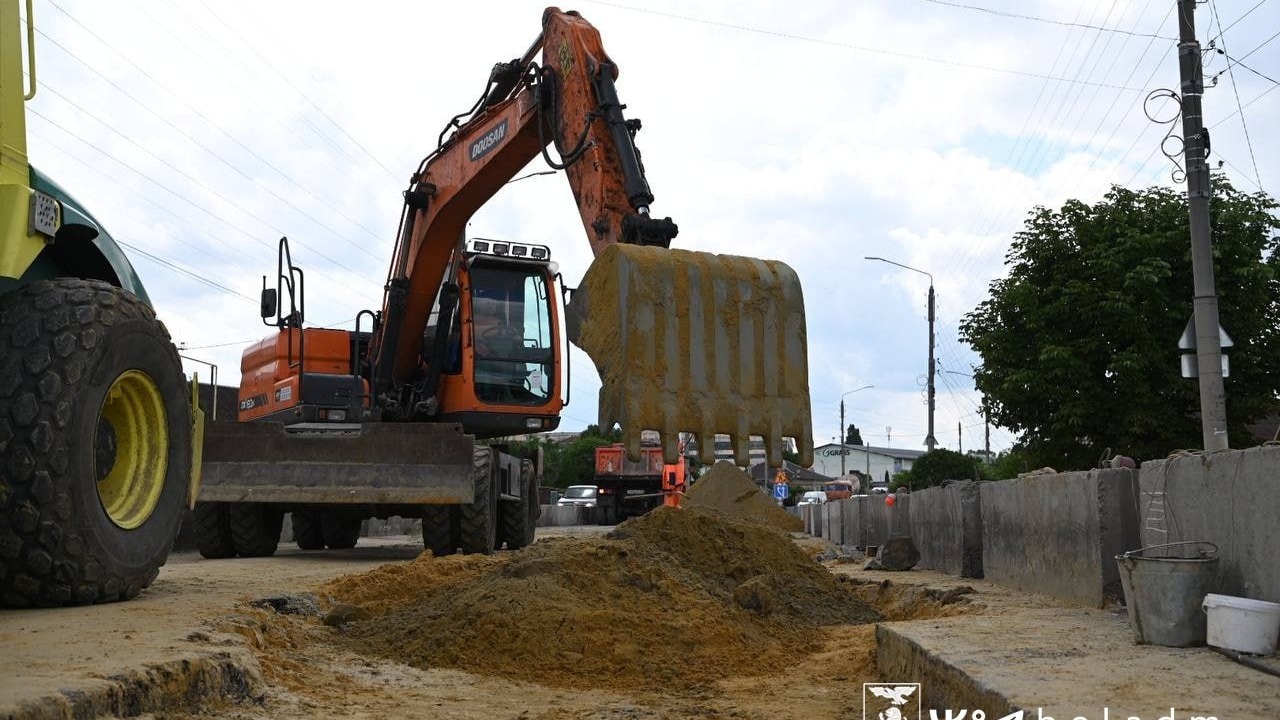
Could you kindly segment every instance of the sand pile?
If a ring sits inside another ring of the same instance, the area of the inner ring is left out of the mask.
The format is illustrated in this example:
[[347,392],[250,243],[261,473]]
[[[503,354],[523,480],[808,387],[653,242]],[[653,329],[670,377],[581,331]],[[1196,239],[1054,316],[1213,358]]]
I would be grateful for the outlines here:
[[737,520],[746,520],[763,523],[785,531],[803,531],[803,520],[789,514],[774,503],[746,473],[727,461],[720,461],[694,483],[683,500],[686,506],[717,511]]
[[420,667],[444,667],[568,687],[677,688],[704,685],[726,676],[775,673],[820,647],[822,624],[869,622],[879,616],[846,586],[798,550],[784,534],[760,524],[733,522],[718,514],[691,509],[660,508],[624,523],[606,538],[561,538],[544,541],[511,556],[433,558],[427,554],[413,562],[338,579],[322,589],[342,602],[360,604],[373,612],[373,617],[352,623],[333,637],[358,652],[386,657]]

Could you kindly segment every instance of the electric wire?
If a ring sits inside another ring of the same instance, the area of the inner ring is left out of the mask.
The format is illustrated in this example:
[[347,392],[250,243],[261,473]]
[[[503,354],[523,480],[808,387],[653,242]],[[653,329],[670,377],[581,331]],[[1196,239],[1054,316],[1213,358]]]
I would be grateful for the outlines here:
[[[757,34],[878,55],[1017,76],[1066,82],[1079,82],[1028,71],[998,67],[943,58],[848,43],[759,28],[751,26],[632,6],[601,0],[586,0],[592,3],[628,11]],[[1107,88],[1138,93],[1140,88],[1125,87],[1108,84],[1102,84]]]
[[[161,115],[151,107],[134,96],[117,83],[83,60],[59,42],[37,27],[36,32],[63,52],[102,79],[139,107],[203,150],[235,173],[256,184],[277,199],[284,203],[315,224],[330,232],[333,236],[374,259],[380,259],[366,248],[339,233],[331,227],[295,205],[240,169],[169,119]],[[152,152],[65,96],[54,91],[63,100],[75,106],[86,115],[145,152],[160,159]],[[235,207],[235,202],[210,186],[183,173],[187,177],[218,197]],[[311,252],[346,270],[354,272],[351,268],[336,259],[313,248],[306,248]],[[246,214],[282,235],[287,233],[261,218],[241,209]],[[161,159],[163,163],[177,170],[172,164]],[[305,243],[299,242],[300,246],[307,247]]]
[[1144,33],[1099,25],[1063,21],[1054,19],[1015,13],[984,7],[940,0],[921,0],[929,3],[980,12],[998,16],[1038,22],[1060,26],[1087,29],[1136,37],[1169,40],[1176,41],[1176,38],[1150,33]]
[[[1234,75],[1234,63],[1229,62],[1226,70],[1231,81],[1233,94],[1236,101],[1241,124],[1252,164],[1256,185],[1261,188],[1262,184],[1247,123],[1241,104],[1238,85]],[[1221,47],[1223,54],[1229,58],[1224,35],[1220,34]],[[1214,19],[1218,17],[1218,12],[1216,0],[1211,0],[1210,5]]]
[[364,225],[358,220],[349,216],[339,208],[327,202],[308,187],[295,181],[291,176],[240,140],[224,130],[203,112],[186,101],[171,87],[162,82],[153,75],[126,56],[105,39],[53,0],[46,0],[49,4],[131,67],[180,103],[188,110],[202,119],[210,127],[235,144],[296,188],[302,191],[328,209],[362,230],[375,240],[381,237],[378,233]]

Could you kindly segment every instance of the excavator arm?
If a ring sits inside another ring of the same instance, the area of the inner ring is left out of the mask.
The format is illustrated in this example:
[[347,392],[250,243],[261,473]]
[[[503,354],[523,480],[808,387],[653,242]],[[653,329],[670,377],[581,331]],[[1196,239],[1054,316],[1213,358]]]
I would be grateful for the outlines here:
[[568,307],[568,337],[591,356],[601,376],[600,426],[622,425],[629,456],[639,457],[641,430],[658,430],[669,462],[675,461],[679,431],[697,433],[705,460],[711,461],[716,433],[730,434],[738,464],[747,464],[749,435],[764,436],[770,465],[780,464],[784,436],[797,439],[803,464],[812,464],[812,448],[803,299],[795,273],[781,262],[667,249],[678,230],[672,220],[649,215],[653,199],[634,140],[640,122],[626,119],[614,85],[619,70],[603,49],[598,30],[576,13],[547,8],[541,35],[521,58],[495,66],[487,90],[470,113],[457,117],[412,178],[386,288],[381,322],[370,347],[374,397],[390,398],[422,369],[422,335],[470,216],[540,153],[553,168],[565,170],[595,259]]

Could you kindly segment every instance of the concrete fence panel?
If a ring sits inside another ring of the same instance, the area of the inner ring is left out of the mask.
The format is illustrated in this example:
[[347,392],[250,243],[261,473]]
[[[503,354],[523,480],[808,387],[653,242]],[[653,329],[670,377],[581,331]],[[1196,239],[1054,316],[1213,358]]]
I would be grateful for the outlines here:
[[1268,446],[1243,450],[1194,455],[1143,463],[1139,476],[1139,515],[1142,546],[1185,541],[1208,541],[1219,546],[1220,593],[1280,603],[1280,447]]
[[1046,594],[1079,606],[1102,607],[1108,598],[1122,597],[1115,555],[1138,546],[1137,511],[1133,493],[1135,471],[1117,469],[1037,475],[980,485],[983,571],[985,578],[1016,589]]
[[943,487],[937,487],[911,493],[910,533],[921,556],[920,566],[968,578],[983,578],[982,557],[982,518],[978,484],[973,481],[958,481]]

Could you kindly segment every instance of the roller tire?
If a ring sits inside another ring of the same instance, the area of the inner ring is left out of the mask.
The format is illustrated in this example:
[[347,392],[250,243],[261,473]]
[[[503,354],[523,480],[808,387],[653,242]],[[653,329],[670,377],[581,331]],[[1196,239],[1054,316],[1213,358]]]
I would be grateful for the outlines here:
[[325,545],[330,549],[341,550],[354,548],[357,544],[362,526],[362,517],[340,509],[327,509],[320,512],[320,524]]
[[291,512],[291,527],[294,540],[301,550],[320,550],[325,548],[325,539],[321,524],[320,511],[312,509],[300,509]]
[[[101,281],[62,278],[33,283],[0,296],[0,606],[54,606],[106,602],[132,598],[156,578],[178,532],[188,491],[192,453],[189,396],[179,359],[165,327],[146,303],[129,293]],[[136,437],[144,449],[132,461],[150,463],[156,477],[145,500],[117,525],[99,494],[99,481],[125,483],[119,494],[133,504],[140,493],[129,486],[144,476],[123,472],[110,481],[104,457],[115,467],[126,456],[119,439]],[[113,399],[131,393],[117,384],[131,375],[157,411],[131,411],[166,430],[167,445],[155,440],[157,434],[119,433],[112,421],[100,416]]]
[[459,547],[458,507],[449,505],[427,505],[422,507],[422,528],[424,548],[431,551],[434,556],[441,557],[456,553]]
[[520,502],[502,502],[501,512],[502,516],[502,533],[508,549],[517,550],[533,543],[536,531],[537,520],[542,509],[538,501],[538,489],[540,484],[531,461],[521,460],[521,467],[524,495]]
[[232,503],[229,508],[229,517],[232,540],[237,554],[241,557],[267,557],[273,555],[277,549],[283,524],[283,512],[258,503]]
[[473,452],[473,477],[475,489],[474,502],[459,507],[460,545],[464,553],[471,554],[475,553],[488,554],[496,550],[498,531],[498,494],[496,485],[493,481],[493,450],[487,446],[477,445]]
[[223,559],[235,557],[236,553],[231,534],[229,511],[225,503],[212,503],[198,502],[195,507],[193,517],[197,549],[205,559]]

